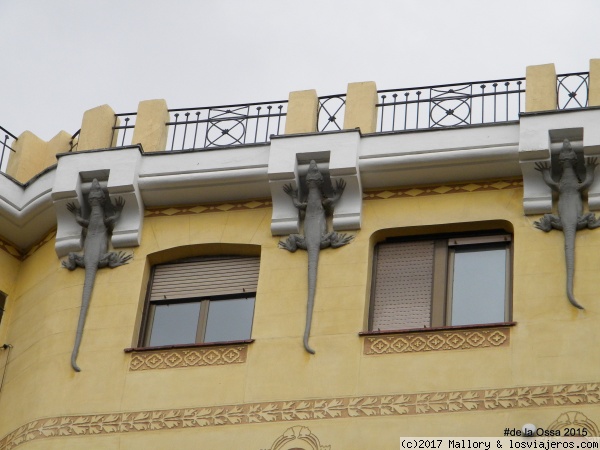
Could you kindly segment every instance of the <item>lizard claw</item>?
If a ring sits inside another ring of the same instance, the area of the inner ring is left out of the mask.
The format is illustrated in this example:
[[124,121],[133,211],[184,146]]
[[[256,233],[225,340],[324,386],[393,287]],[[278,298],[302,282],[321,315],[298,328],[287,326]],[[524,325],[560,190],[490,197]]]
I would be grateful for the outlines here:
[[283,186],[283,189],[286,194],[293,198],[297,198],[298,193],[297,189],[294,189],[291,184],[287,184]]
[[74,202],[69,202],[66,206],[69,212],[70,212],[75,215],[79,215],[80,213],[80,208],[77,207]]
[[547,170],[550,170],[550,167],[548,163],[546,162],[540,163],[542,162],[536,162],[535,165],[535,170],[540,171],[538,172],[543,172]]
[[119,211],[120,211],[123,209],[125,202],[125,201],[122,197],[118,197],[115,201],[114,208]]
[[341,195],[345,189],[346,185],[346,183],[344,179],[340,179],[336,181],[336,186],[335,191]]

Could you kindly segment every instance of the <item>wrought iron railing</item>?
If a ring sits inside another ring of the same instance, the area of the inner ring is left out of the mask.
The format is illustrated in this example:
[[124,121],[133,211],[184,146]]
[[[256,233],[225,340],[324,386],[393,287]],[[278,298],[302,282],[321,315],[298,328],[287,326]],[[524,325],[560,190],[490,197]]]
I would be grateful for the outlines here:
[[169,129],[169,135],[167,143],[167,150],[201,149],[246,144],[264,143],[269,141],[271,135],[277,135],[283,133],[287,111],[287,100],[282,101],[195,108],[170,109],[171,121],[167,122]]
[[378,110],[378,123],[377,132],[424,129],[501,122],[517,120],[520,112],[524,110],[525,77],[508,79],[418,87],[405,89],[378,90],[381,102],[377,104]]
[[14,135],[4,128],[0,126],[0,172],[5,172],[8,162],[10,152],[16,152],[8,143],[10,137],[11,138],[16,141],[18,138]]
[[577,73],[563,74],[557,75],[557,109],[563,109],[582,108],[588,106],[589,78],[589,72],[579,72]]
[[[129,130],[133,130],[135,126],[135,120],[137,116],[137,111],[132,113],[123,113],[115,114],[115,123],[113,127],[113,139],[114,145],[118,146],[122,146],[126,145],[126,138]],[[133,136],[133,131],[127,140],[127,144],[130,144]]]
[[[526,82],[524,78],[504,79],[385,90],[378,91],[379,98],[377,132],[401,131],[515,121],[524,110]],[[207,107],[169,109],[167,150],[202,149],[244,144],[267,143],[272,135],[282,134],[287,113],[287,101],[266,102]],[[589,72],[557,75],[557,109],[581,108],[588,106]],[[319,97],[317,128],[319,132],[342,130],[346,103],[345,93]],[[115,114],[115,125],[113,129],[115,144],[122,146],[131,142],[132,133],[128,131],[135,127],[136,113]],[[77,132],[72,136],[71,151],[77,146]]]
[[78,129],[71,137],[70,141],[69,142],[69,152],[72,152],[76,150],[78,146],[79,135],[81,131],[81,129]]
[[334,131],[343,129],[344,113],[345,113],[346,95],[344,94],[340,94],[336,95],[332,95],[319,97],[319,103],[317,125],[318,132],[330,131]]

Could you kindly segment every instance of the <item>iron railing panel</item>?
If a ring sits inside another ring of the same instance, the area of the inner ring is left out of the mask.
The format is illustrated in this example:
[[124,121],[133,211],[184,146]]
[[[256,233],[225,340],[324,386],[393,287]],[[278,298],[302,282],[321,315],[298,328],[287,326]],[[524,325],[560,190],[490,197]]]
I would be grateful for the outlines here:
[[0,127],[0,172],[6,173],[6,170],[10,153],[11,152],[16,152],[8,143],[10,137],[15,141],[19,140],[16,136],[1,126]]
[[450,84],[378,91],[380,102],[376,105],[378,109],[378,121],[377,132],[399,131],[460,126],[518,120],[519,113],[524,110],[525,78],[520,78]]

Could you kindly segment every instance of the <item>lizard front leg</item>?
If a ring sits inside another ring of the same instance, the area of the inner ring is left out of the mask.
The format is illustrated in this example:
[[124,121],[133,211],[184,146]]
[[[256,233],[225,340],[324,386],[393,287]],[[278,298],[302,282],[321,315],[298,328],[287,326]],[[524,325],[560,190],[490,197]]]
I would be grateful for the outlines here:
[[324,199],[323,201],[323,205],[327,210],[331,210],[332,206],[340,199],[346,187],[346,183],[343,178],[336,181],[336,186],[333,191],[333,195]]
[[113,205],[112,203],[114,211],[113,215],[104,218],[104,222],[106,227],[112,230],[116,222],[119,218],[123,209],[125,202],[122,197],[118,197]]
[[283,188],[284,192],[291,197],[294,205],[298,210],[306,210],[307,206],[307,202],[301,202],[299,201],[298,190],[293,188],[291,184],[287,184],[283,186]]
[[89,227],[89,221],[83,218],[81,214],[81,209],[77,207],[74,203],[70,202],[66,206],[69,211],[70,212],[74,215],[76,222],[81,226],[85,228]]

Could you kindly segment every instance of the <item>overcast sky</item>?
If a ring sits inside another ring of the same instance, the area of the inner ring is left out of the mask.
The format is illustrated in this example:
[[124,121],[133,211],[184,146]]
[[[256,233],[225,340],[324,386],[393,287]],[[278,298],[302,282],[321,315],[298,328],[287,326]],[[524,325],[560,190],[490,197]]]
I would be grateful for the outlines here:
[[61,130],[72,133],[80,128],[83,111],[107,103],[118,113],[136,111],[138,101],[163,97],[171,109],[287,99],[290,90],[317,89],[318,95],[345,93],[347,82],[376,81],[378,89],[385,89],[525,76],[525,66],[554,62],[558,73],[588,71],[589,58],[600,58],[600,0],[506,0],[493,2],[469,0],[294,0],[0,0],[0,125],[17,135],[28,129],[47,141]]

